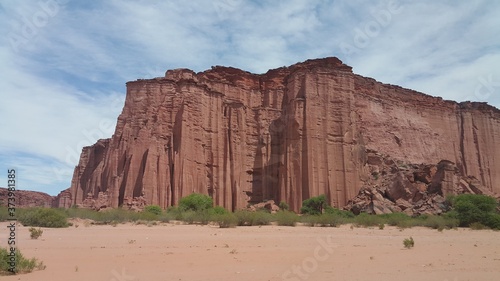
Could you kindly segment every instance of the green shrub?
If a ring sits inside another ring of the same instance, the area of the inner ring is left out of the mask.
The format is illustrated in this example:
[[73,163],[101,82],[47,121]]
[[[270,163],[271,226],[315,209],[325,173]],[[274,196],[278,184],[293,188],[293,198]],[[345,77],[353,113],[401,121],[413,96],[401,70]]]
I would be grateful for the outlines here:
[[412,237],[408,238],[407,238],[403,240],[403,244],[405,248],[409,249],[414,247],[414,241]]
[[274,217],[278,225],[283,226],[295,226],[297,222],[298,222],[300,218],[293,212],[288,211],[284,210],[285,211],[280,211],[275,214]]
[[112,222],[119,223],[123,223],[131,221],[136,221],[139,219],[131,217],[134,216],[132,215],[137,216],[136,214],[132,214],[132,212],[126,210],[121,208],[118,208],[114,209],[110,209],[97,212],[99,213],[97,217],[99,219],[95,220],[104,224],[109,224]]
[[338,215],[330,214],[323,214],[319,216],[317,216],[317,222],[320,226],[325,227],[336,227],[342,224],[344,221],[342,217]]
[[208,224],[211,220],[212,218],[210,213],[209,210],[207,210],[195,211],[189,210],[182,213],[182,218],[181,220],[189,224],[200,224],[204,225]]
[[33,227],[30,227],[29,230],[30,234],[30,238],[33,239],[37,239],[43,234],[43,230],[40,228],[37,229]]
[[280,210],[284,210],[285,211],[289,210],[289,206],[286,202],[282,201],[281,201],[278,206],[279,206]]
[[221,206],[216,206],[211,209],[210,208],[210,213],[214,215],[218,215],[225,214],[229,213],[229,211],[223,207]]
[[342,224],[348,223],[351,220],[341,215],[329,213],[324,213],[326,214],[318,215],[310,215],[302,216],[301,222],[305,224],[305,225],[313,227],[317,226],[326,227],[336,227]]
[[183,214],[182,210],[178,207],[172,206],[167,209],[166,214],[170,219],[177,220],[182,220],[183,218]]
[[489,213],[487,217],[485,223],[486,221],[486,225],[492,229],[499,230],[500,230],[500,214],[494,213]]
[[332,214],[343,218],[354,218],[355,216],[355,214],[350,211],[341,210],[330,206],[326,206],[324,209],[324,213],[328,214]]
[[488,229],[488,227],[478,222],[474,222],[469,225],[470,228],[474,230],[481,230]]
[[355,217],[353,221],[356,226],[370,227],[377,226],[385,221],[382,217],[375,215],[371,215],[366,213],[362,213]]
[[[39,261],[35,258],[29,259],[25,258],[19,250],[20,249],[16,249],[16,262],[15,273],[28,273],[34,270],[42,270],[46,268],[43,262]],[[10,256],[9,257],[10,251],[4,248],[0,248],[0,275],[8,275],[13,273],[9,271],[10,266],[9,262]]]
[[319,223],[319,216],[317,215],[303,215],[300,220],[303,224],[307,226],[314,227]]
[[157,215],[161,215],[163,211],[161,207],[157,205],[149,205],[145,207],[144,211],[147,212]]
[[262,211],[250,212],[252,211],[243,210],[239,210],[234,213],[237,218],[238,222],[238,226],[246,226],[263,225],[267,225],[270,223],[271,219],[271,214],[267,212]]
[[404,213],[389,213],[391,214],[386,214],[380,215],[380,218],[386,223],[391,226],[398,226],[403,228],[410,227],[411,227],[411,222],[410,222],[412,218]]
[[435,215],[433,216],[429,216],[424,219],[421,225],[424,226],[439,230],[448,229],[457,227],[459,223],[457,219],[451,218],[444,216],[439,216]]
[[312,197],[303,201],[301,209],[301,213],[303,214],[314,215],[318,215],[323,213],[323,209],[327,206],[326,200],[326,196],[324,195],[318,195],[320,196]]
[[495,224],[495,219],[491,219],[493,213],[494,215],[498,203],[495,198],[484,195],[464,194],[455,196],[452,203],[453,209],[457,212],[457,216],[459,220],[460,226],[468,226],[473,223],[478,222],[489,227],[494,228],[494,225],[490,225],[490,223]]
[[209,209],[213,207],[213,199],[210,197],[206,195],[197,193],[193,193],[189,195],[180,199],[179,204],[179,208],[183,211],[191,210],[194,211],[200,211]]
[[213,217],[214,221],[218,224],[220,228],[226,228],[235,227],[238,223],[238,218],[232,213],[227,212],[223,214],[215,214]]
[[29,209],[23,210],[19,216],[19,221],[25,226],[47,227],[52,228],[68,227],[67,216],[64,211],[58,209],[44,208],[33,208]]

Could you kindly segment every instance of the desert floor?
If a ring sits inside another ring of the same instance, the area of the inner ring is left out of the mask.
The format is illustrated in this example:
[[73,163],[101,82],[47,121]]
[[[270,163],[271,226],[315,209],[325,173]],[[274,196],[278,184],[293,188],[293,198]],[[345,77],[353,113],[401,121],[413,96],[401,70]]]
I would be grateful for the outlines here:
[[[328,228],[299,226],[295,227],[263,226],[222,229],[215,226],[182,225],[171,223],[149,227],[145,225],[121,224],[115,227],[89,225],[82,222],[75,222],[80,226],[61,229],[44,229],[43,235],[37,240],[30,239],[28,227],[19,227],[17,235],[18,244],[24,255],[42,260],[46,266],[45,270],[14,276],[1,276],[0,280],[49,280],[53,281],[86,280],[124,281],[153,280],[383,280],[450,280],[500,280],[500,233],[488,230],[477,231],[465,229],[439,231],[425,228],[416,228],[400,230],[394,227],[376,228],[351,228],[349,224],[336,228]],[[7,223],[0,223],[1,246],[6,247]],[[411,236],[416,243],[413,249],[404,249],[402,241]]]

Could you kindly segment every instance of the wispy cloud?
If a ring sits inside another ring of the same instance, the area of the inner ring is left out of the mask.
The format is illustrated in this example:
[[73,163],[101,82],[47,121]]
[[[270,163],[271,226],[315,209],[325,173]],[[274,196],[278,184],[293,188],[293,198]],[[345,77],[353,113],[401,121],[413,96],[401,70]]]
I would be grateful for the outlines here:
[[[500,32],[500,3],[492,1],[401,1],[393,0],[372,2],[360,1],[254,1],[232,0],[200,1],[117,1],[32,0],[28,1],[1,1],[0,6],[0,34],[7,39],[0,41],[0,130],[0,171],[12,167],[21,167],[25,187],[54,194],[69,186],[72,170],[82,146],[90,144],[97,138],[110,136],[124,100],[126,81],[163,75],[167,69],[185,67],[201,72],[213,65],[229,65],[258,73],[311,58],[337,56],[354,68],[354,72],[385,82],[460,101],[470,99],[485,101],[500,107],[500,42],[497,37]],[[0,187],[6,176],[0,173]]]

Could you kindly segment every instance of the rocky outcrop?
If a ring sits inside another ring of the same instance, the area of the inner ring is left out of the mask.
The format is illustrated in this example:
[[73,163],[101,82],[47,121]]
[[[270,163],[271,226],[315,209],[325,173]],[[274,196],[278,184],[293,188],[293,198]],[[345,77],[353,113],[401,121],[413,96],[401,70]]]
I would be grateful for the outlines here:
[[252,212],[264,210],[264,211],[272,213],[275,213],[280,210],[280,207],[279,206],[275,204],[274,200],[268,200],[268,201],[255,204],[251,205],[247,208],[248,211],[252,211]]
[[56,196],[55,195],[54,200],[52,206],[58,208],[68,208],[72,207],[73,202],[71,194],[71,189],[69,188],[62,191]]
[[[53,207],[54,198],[48,194],[42,192],[22,190],[15,190],[15,207],[18,208],[41,207]],[[7,206],[8,202],[8,193],[9,193],[8,189],[0,187],[0,206]]]
[[448,195],[468,193],[473,194],[495,195],[472,176],[463,176],[454,162],[443,160],[436,164],[410,164],[400,161],[395,161],[389,156],[380,154],[374,151],[367,150],[367,166],[371,172],[371,177],[365,179],[364,184],[357,196],[350,200],[344,209],[349,210],[356,214],[363,212],[374,214],[383,214],[397,212],[403,212],[413,216],[423,214],[440,214],[449,210],[449,205],[445,199]]
[[[165,77],[127,82],[127,97],[113,136],[83,149],[79,163],[75,170],[71,186],[72,204],[105,196],[107,206],[116,207],[141,197],[148,204],[157,204],[164,208],[176,204],[180,198],[194,192],[210,195],[216,204],[232,210],[269,200],[288,202],[292,210],[299,211],[302,200],[325,193],[331,206],[342,207],[364,190],[375,173],[383,173],[388,161],[424,166],[415,176],[421,184],[416,186],[403,172],[391,172],[391,181],[384,186],[385,200],[416,202],[423,189],[452,190],[462,182],[431,165],[444,159],[455,164],[458,175],[474,177],[482,188],[491,192],[500,192],[500,150],[495,150],[500,144],[500,111],[484,103],[455,103],[396,86],[383,84],[372,79],[353,74],[351,68],[335,57],[308,61],[257,75],[233,68],[217,66],[200,74],[186,69],[168,70]],[[386,159],[371,156],[370,151],[390,157]]]

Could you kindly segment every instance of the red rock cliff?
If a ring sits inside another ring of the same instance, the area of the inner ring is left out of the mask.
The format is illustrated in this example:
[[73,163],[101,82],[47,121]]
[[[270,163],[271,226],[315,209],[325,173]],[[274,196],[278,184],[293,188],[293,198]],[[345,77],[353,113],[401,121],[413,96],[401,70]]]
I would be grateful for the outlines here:
[[455,103],[353,74],[351,68],[336,58],[324,58],[273,70],[261,75],[252,74],[238,69],[218,66],[198,74],[186,69],[168,70],[165,77],[127,82],[127,96],[123,111],[119,117],[115,133],[111,139],[101,140],[94,145],[83,149],[80,161],[74,172],[70,196],[75,204],[91,199],[105,198],[108,206],[116,207],[139,197],[148,204],[157,204],[164,208],[176,204],[180,198],[194,192],[211,195],[216,204],[233,210],[268,199],[287,202],[293,210],[298,210],[303,199],[325,193],[333,206],[342,207],[357,194],[371,172],[367,164],[366,150],[376,151],[399,161],[410,163],[437,163],[443,159],[454,162],[463,174],[477,177],[485,187],[494,192],[500,192],[500,150],[494,148],[500,147],[500,111],[483,103]]

